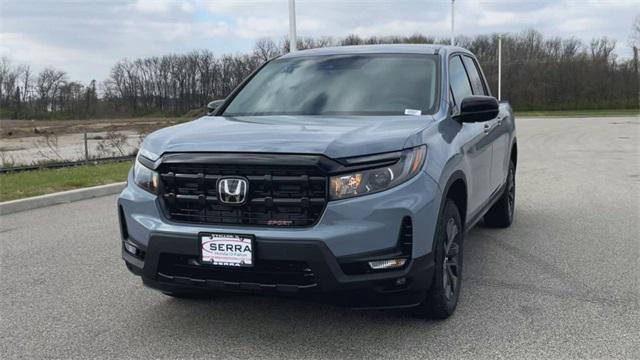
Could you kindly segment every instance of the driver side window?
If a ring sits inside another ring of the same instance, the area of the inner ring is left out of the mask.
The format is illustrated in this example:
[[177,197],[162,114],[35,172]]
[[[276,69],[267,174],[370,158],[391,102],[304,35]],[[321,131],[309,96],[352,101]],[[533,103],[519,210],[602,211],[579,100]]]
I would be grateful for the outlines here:
[[455,107],[455,113],[459,112],[460,104],[465,97],[472,96],[473,94],[472,88],[468,77],[460,56],[453,56],[449,62],[449,77],[451,94],[453,95],[453,103]]

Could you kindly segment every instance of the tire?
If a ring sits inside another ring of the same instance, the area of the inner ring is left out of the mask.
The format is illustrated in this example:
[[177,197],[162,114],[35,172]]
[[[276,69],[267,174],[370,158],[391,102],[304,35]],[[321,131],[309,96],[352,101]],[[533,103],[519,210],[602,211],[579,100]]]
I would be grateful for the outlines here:
[[500,228],[509,228],[513,222],[515,214],[515,195],[516,190],[515,177],[515,165],[511,160],[510,162],[506,185],[503,193],[496,203],[491,207],[484,217],[484,224],[489,227]]
[[446,319],[454,312],[458,302],[462,282],[463,248],[464,233],[460,213],[456,205],[451,199],[447,199],[442,214],[438,220],[436,233],[434,259],[435,263],[434,276],[431,287],[428,291],[425,299],[419,306],[414,309],[414,314],[420,317],[436,319]]

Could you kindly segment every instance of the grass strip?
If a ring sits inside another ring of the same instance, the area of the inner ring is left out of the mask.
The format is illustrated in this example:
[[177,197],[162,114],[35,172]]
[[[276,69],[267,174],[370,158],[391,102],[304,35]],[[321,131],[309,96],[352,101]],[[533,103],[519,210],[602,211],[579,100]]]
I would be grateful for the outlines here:
[[6,201],[52,193],[61,191],[125,181],[129,170],[131,166],[131,162],[125,162],[103,163],[95,165],[86,165],[54,169],[47,169],[0,174],[0,201]]

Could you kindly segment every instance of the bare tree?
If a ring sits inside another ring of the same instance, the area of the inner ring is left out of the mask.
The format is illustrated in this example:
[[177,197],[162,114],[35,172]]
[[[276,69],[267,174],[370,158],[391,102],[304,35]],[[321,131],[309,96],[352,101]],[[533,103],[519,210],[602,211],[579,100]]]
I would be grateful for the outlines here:
[[254,47],[254,55],[262,61],[265,62],[281,54],[276,44],[272,40],[265,38],[259,39],[256,43]]
[[22,90],[23,101],[24,103],[28,103],[31,99],[32,86],[31,81],[31,69],[29,65],[22,65],[22,86],[23,92]]
[[20,69],[13,66],[9,58],[4,56],[0,60],[0,107],[10,107],[15,106],[15,94],[17,86],[17,81],[20,75]]
[[[250,53],[215,55],[211,50],[198,50],[183,54],[170,54],[130,60],[124,59],[114,64],[107,79],[98,83],[93,81],[86,84],[76,81],[69,81],[63,71],[47,68],[34,77],[28,67],[15,66],[6,58],[0,60],[0,105],[3,114],[19,117],[71,117],[76,118],[118,116],[127,117],[151,114],[181,116],[187,113],[197,115],[210,100],[224,98],[252,72],[266,61],[289,51],[288,38],[277,40],[259,39]],[[534,29],[516,34],[502,34],[503,52],[503,79],[503,92],[517,110],[608,108],[633,108],[638,106],[638,87],[637,56],[633,59],[618,59],[615,52],[616,42],[605,37],[596,39],[586,44],[574,38],[547,38]],[[447,43],[449,39],[440,39],[421,34],[408,36],[382,36],[362,37],[354,34],[341,38],[322,37],[318,38],[304,37],[298,38],[298,49],[332,46],[393,43]],[[457,43],[475,53],[482,64],[491,88],[497,87],[497,47],[498,33],[471,37],[457,36]],[[633,39],[640,37],[640,16],[633,23]]]
[[55,100],[59,90],[66,78],[66,73],[63,71],[50,68],[46,68],[40,72],[36,80],[36,92],[38,96],[38,101],[40,105],[40,110],[47,111],[53,111],[57,110],[55,107]]

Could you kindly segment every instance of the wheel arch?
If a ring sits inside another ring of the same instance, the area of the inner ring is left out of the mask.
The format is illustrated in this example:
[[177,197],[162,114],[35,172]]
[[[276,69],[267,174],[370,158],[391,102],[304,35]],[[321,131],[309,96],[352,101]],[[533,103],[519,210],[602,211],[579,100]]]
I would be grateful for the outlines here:
[[442,199],[440,209],[440,214],[441,214],[447,199],[451,199],[457,205],[462,220],[463,228],[466,224],[468,204],[468,199],[467,180],[465,174],[460,170],[456,170],[449,178],[442,192]]
[[[466,176],[462,170],[455,170],[449,177],[443,188],[442,194],[438,211],[438,218],[436,222],[437,227],[441,219],[440,219],[444,211],[445,205],[448,199],[453,200],[459,210],[463,229],[466,229],[466,223],[467,213],[466,215],[468,201],[467,184],[467,180]],[[433,255],[435,253],[436,239],[434,239],[431,250]]]

